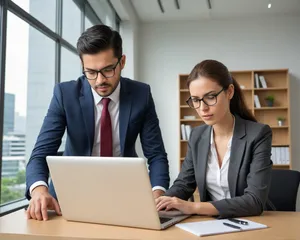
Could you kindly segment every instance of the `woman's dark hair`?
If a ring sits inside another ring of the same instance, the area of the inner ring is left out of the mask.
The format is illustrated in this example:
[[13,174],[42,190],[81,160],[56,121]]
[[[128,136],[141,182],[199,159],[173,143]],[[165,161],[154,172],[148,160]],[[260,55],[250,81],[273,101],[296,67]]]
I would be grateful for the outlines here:
[[234,95],[230,102],[230,112],[235,115],[237,115],[244,119],[256,122],[257,121],[250,110],[248,108],[245,102],[244,96],[240,87],[236,80],[232,77],[227,68],[224,64],[215,60],[205,60],[195,66],[189,75],[187,81],[188,88],[191,82],[197,79],[201,76],[209,78],[214,80],[221,86],[226,90],[230,84],[234,84]]
[[86,30],[86,31],[82,33],[77,42],[77,51],[81,59],[83,54],[95,54],[101,51],[107,50],[111,48],[113,49],[116,58],[120,58],[122,55],[122,39],[119,33],[118,32],[113,30],[109,27],[105,25],[94,25]]

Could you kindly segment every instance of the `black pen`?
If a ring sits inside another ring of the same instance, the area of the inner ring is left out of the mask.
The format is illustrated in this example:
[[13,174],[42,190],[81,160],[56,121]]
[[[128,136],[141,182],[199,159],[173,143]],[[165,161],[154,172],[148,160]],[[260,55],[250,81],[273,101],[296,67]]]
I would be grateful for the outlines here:
[[230,227],[235,229],[239,229],[240,231],[241,227],[231,224],[224,222],[223,223],[223,224]]
[[237,224],[246,225],[248,225],[248,222],[236,219],[230,218],[228,220]]

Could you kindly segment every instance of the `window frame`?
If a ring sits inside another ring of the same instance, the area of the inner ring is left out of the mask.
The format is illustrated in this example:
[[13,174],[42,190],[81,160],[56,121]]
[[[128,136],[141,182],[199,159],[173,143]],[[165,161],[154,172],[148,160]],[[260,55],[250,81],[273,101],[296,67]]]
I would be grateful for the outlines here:
[[[4,106],[5,84],[6,45],[7,37],[7,15],[8,11],[12,13],[49,38],[55,41],[55,77],[54,82],[56,84],[61,82],[61,49],[63,47],[77,55],[77,51],[76,48],[62,37],[62,19],[63,15],[62,6],[64,0],[56,0],[55,32],[49,28],[44,24],[31,15],[11,0],[0,0],[0,151],[1,155],[0,162],[0,200],[1,198],[2,165],[2,153],[4,117]],[[85,31],[85,16],[94,24],[102,24],[102,22],[88,2],[88,0],[72,0],[78,6],[81,11],[81,32]],[[7,214],[18,210],[28,206],[28,202],[25,197],[20,199],[0,205],[0,217]],[[121,21],[115,10],[109,0],[108,1],[116,15],[116,26],[119,27]]]

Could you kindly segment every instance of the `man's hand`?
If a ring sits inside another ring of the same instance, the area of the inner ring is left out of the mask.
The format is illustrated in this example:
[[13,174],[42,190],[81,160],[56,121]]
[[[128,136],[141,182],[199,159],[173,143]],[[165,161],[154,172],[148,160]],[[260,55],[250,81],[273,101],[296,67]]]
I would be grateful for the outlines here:
[[165,192],[159,189],[153,191],[153,195],[154,199],[155,199],[163,195]]
[[61,211],[58,202],[49,194],[48,189],[47,187],[43,186],[39,186],[35,188],[34,189],[31,194],[32,197],[30,201],[29,206],[27,210],[27,219],[35,219],[40,221],[43,220],[48,220],[48,217],[47,210],[55,210],[56,214],[61,215]]
[[184,214],[195,214],[197,213],[201,203],[197,202],[198,203],[186,201],[180,199],[176,197],[171,197],[163,196],[161,197],[160,197],[155,200],[157,209],[157,211],[160,211],[165,209],[166,211],[174,209],[176,209],[183,213]]

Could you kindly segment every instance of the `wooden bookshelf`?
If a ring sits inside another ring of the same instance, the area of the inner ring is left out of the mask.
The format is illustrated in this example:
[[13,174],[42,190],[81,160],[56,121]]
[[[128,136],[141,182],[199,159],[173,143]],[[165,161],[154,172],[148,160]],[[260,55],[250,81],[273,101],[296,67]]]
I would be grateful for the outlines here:
[[[288,69],[275,69],[267,70],[231,71],[232,76],[235,78],[242,88],[247,105],[257,119],[257,121],[269,125],[272,129],[273,136],[272,143],[272,153],[273,167],[277,169],[292,169],[291,152],[291,142],[290,111],[290,89]],[[188,74],[179,74],[179,111],[180,117],[179,122],[180,138],[179,145],[180,153],[179,166],[180,168],[186,154],[188,141],[183,139],[181,129],[182,124],[191,126],[191,128],[204,124],[194,109],[189,108],[186,102],[190,95],[186,83]],[[269,107],[265,98],[270,95],[274,96],[274,105]],[[278,125],[277,117],[284,117],[285,120],[282,126]],[[267,87],[263,88],[262,84],[259,79],[259,76],[263,76],[266,83]],[[255,105],[255,95],[258,96],[261,106],[259,107]],[[258,76],[259,88],[256,85],[256,76]],[[185,119],[187,116],[192,116],[196,119]],[[279,159],[273,159],[276,155],[283,157]]]

